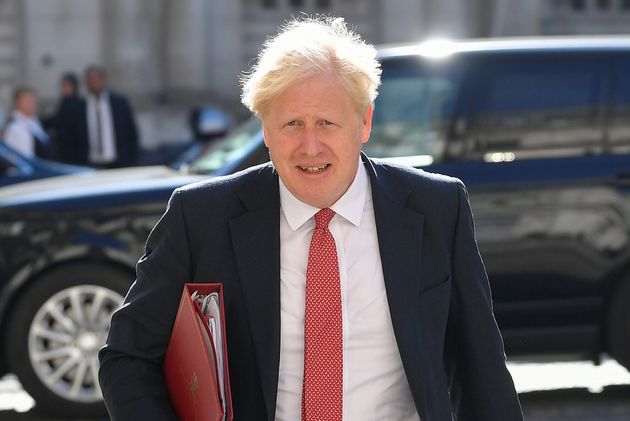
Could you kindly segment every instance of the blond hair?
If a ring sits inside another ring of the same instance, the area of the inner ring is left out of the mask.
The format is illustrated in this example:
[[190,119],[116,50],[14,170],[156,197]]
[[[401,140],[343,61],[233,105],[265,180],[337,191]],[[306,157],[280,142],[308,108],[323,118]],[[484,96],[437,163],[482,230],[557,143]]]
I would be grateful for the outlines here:
[[367,106],[373,103],[377,95],[381,71],[380,64],[376,58],[376,49],[362,40],[360,36],[348,28],[343,18],[322,17],[289,20],[281,29],[279,33],[265,42],[250,73],[244,75],[241,81],[243,86],[241,102],[256,115],[261,116],[271,101],[292,84],[319,73],[330,71],[338,77],[339,81],[345,89],[359,112],[363,112]]

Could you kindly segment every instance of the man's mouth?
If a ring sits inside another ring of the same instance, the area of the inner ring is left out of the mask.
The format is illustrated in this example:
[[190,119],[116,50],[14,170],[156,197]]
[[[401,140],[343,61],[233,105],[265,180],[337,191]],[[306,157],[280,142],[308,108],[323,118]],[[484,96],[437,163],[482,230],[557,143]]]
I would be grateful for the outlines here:
[[330,166],[330,164],[321,164],[323,165],[315,166],[299,166],[300,169],[305,172],[310,173],[318,173],[324,170]]

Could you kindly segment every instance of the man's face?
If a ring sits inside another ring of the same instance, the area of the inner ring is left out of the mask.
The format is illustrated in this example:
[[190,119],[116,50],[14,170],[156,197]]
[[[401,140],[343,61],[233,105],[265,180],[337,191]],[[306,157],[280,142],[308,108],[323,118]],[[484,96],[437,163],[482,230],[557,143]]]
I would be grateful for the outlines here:
[[363,114],[357,111],[350,97],[334,75],[329,73],[315,75],[291,85],[268,105],[262,117],[265,144],[269,149],[271,159],[280,177],[290,192],[301,201],[318,208],[329,207],[344,194],[354,179],[358,166],[358,162],[361,145],[368,141],[371,129],[372,107],[368,107]]
[[91,70],[86,73],[86,84],[88,91],[92,94],[98,95],[105,89],[106,83],[105,75],[101,74],[99,71]]
[[16,103],[16,109],[20,111],[23,114],[27,116],[33,116],[36,114],[37,106],[37,102],[36,98],[34,94],[30,92],[22,92],[19,96]]
[[75,85],[71,82],[64,79],[61,83],[61,93],[63,97],[69,97],[74,96],[77,94]]

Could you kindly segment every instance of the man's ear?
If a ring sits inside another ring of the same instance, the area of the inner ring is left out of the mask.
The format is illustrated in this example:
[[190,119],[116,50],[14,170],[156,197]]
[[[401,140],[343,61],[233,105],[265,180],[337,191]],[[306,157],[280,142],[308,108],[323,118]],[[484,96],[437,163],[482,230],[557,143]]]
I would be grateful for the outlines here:
[[269,137],[268,132],[264,124],[264,123],[262,124],[263,136],[264,142],[266,147],[269,148],[269,144],[268,141]]
[[373,106],[369,104],[362,116],[361,139],[361,143],[365,143],[368,142],[370,136],[372,124],[373,110]]

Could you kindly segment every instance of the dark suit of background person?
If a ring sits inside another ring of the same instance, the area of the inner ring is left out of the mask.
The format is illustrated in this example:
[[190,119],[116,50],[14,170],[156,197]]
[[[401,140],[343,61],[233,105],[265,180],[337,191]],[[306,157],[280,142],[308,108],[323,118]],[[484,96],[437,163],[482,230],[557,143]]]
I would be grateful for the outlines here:
[[60,82],[60,100],[53,114],[43,121],[44,127],[51,134],[53,154],[52,152],[52,159],[68,162],[71,160],[62,155],[62,153],[67,155],[72,153],[71,148],[64,146],[72,142],[78,135],[76,127],[78,117],[80,114],[80,102],[78,77],[73,72],[67,72],[62,75]]
[[[280,211],[278,175],[269,163],[233,176],[215,179],[179,189],[172,195],[167,211],[149,237],[145,253],[137,268],[138,276],[126,299],[127,304],[113,315],[107,346],[100,351],[101,364],[100,383],[113,420],[175,420],[162,377],[162,362],[184,282],[222,282],[225,293],[228,355],[235,420],[274,420],[280,348]],[[458,421],[509,421],[522,419],[511,378],[505,366],[503,344],[491,311],[491,298],[486,275],[475,241],[473,223],[466,190],[456,179],[383,163],[363,156],[362,160],[369,176],[385,284],[394,331],[404,369],[416,407],[423,421],[451,421],[451,409]]]
[[101,67],[92,66],[86,70],[86,85],[88,89],[87,95],[99,95],[107,93],[109,106],[111,111],[112,122],[116,153],[116,160],[103,164],[90,161],[90,143],[88,119],[88,102],[86,98],[82,98],[71,104],[61,112],[57,119],[57,123],[67,133],[60,148],[60,161],[80,165],[92,165],[110,167],[122,167],[137,164],[139,143],[138,132],[132,109],[126,97],[111,91],[106,90],[106,76],[104,71]]

